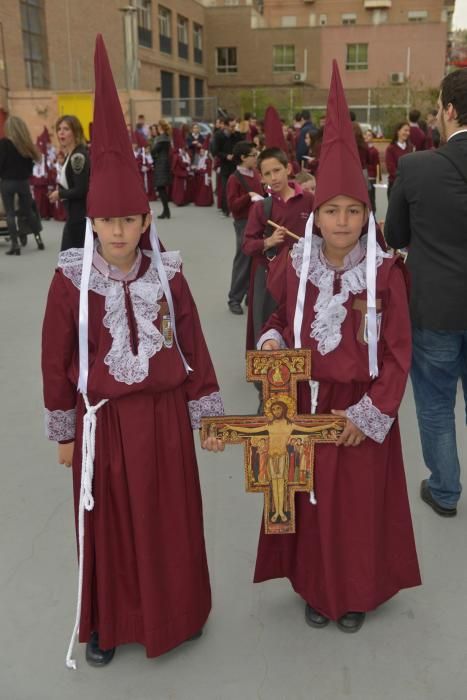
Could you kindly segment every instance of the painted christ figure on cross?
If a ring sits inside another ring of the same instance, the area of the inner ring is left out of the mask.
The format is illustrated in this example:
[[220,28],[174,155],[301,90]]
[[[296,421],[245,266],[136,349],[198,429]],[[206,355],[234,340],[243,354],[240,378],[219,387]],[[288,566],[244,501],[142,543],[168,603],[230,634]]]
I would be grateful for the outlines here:
[[[333,415],[296,415],[297,381],[309,380],[311,373],[311,354],[309,350],[262,351],[247,352],[247,380],[263,383],[264,416],[227,416],[203,419],[203,435],[220,439],[225,443],[245,443],[245,471],[246,491],[264,492],[265,500],[264,514],[265,532],[273,534],[283,534],[295,531],[294,495],[296,491],[313,491],[314,444],[321,442],[335,442],[343,429],[343,420]],[[291,466],[292,454],[294,462]]]

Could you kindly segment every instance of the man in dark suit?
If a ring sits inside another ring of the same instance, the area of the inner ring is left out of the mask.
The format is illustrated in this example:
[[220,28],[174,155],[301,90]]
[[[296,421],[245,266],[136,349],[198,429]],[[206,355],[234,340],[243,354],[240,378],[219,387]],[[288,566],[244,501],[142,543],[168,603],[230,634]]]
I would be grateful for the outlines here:
[[215,133],[211,151],[213,155],[218,157],[220,161],[220,175],[222,187],[222,210],[225,216],[229,216],[229,212],[227,200],[227,182],[230,176],[236,169],[236,165],[234,161],[233,150],[236,143],[246,137],[236,130],[236,119],[229,115],[220,118],[220,129]]
[[411,277],[410,305],[413,328],[413,361],[411,373],[424,459],[432,475],[421,483],[421,497],[441,516],[454,516],[457,512],[456,505],[461,493],[460,470],[456,441],[454,410],[458,380],[462,378],[467,411],[467,68],[448,74],[442,81],[438,104],[438,122],[442,139],[447,143],[436,151],[421,151],[400,159],[397,178],[392,190],[385,226],[386,239],[393,248],[409,247],[407,264]]

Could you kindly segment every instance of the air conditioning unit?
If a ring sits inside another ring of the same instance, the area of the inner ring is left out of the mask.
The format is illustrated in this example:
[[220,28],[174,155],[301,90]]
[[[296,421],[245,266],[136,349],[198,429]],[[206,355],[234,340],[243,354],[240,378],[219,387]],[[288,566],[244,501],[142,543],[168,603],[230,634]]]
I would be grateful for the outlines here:
[[390,74],[390,80],[391,84],[403,84],[405,81],[405,74],[402,72],[396,72]]
[[304,72],[295,72],[294,75],[293,82],[296,83],[304,83],[306,78],[306,73]]

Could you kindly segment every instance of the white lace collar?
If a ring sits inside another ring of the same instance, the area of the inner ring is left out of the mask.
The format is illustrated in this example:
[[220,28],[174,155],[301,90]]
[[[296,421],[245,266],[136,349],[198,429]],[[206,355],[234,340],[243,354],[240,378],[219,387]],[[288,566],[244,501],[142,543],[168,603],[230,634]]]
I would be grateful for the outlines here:
[[[141,382],[148,376],[150,358],[160,351],[164,343],[164,338],[155,325],[160,307],[157,302],[163,297],[163,291],[155,265],[152,260],[144,275],[128,284],[137,331],[138,341],[137,355],[133,354],[130,339],[130,333],[126,309],[124,283],[107,277],[93,267],[91,271],[89,290],[105,297],[105,315],[102,323],[109,331],[112,338],[112,345],[104,360],[115,380],[129,385]],[[58,264],[67,278],[71,280],[75,287],[80,288],[83,253],[83,248],[74,248],[60,253]],[[169,280],[179,271],[182,261],[178,251],[161,253],[163,263]],[[143,251],[146,256],[151,257],[151,253]]]
[[[347,315],[347,310],[344,305],[347,301],[350,293],[358,294],[366,290],[366,257],[359,263],[347,271],[340,273],[340,291],[334,295],[334,270],[328,268],[321,260],[320,255],[322,239],[317,236],[313,236],[308,279],[320,291],[314,308],[315,312],[315,317],[311,325],[310,337],[316,340],[319,353],[325,355],[337,348],[342,338],[341,327]],[[291,253],[292,264],[299,279],[303,263],[303,254],[305,239],[301,238],[293,247]],[[377,268],[381,265],[384,258],[392,257],[390,253],[385,253],[377,243],[376,248],[376,262]],[[362,236],[361,240],[363,247],[366,247],[366,236]]]

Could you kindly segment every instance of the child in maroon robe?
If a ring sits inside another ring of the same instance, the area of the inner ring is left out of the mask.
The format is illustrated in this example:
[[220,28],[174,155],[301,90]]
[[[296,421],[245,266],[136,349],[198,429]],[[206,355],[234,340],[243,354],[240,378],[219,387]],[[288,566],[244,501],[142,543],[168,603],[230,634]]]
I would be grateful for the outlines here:
[[190,203],[192,199],[193,188],[191,182],[193,178],[191,170],[191,159],[189,153],[183,148],[179,148],[172,154],[172,185],[171,200],[178,206],[184,206]]
[[212,176],[212,161],[207,151],[201,148],[199,152],[197,163],[195,167],[194,184],[194,192],[193,201],[196,206],[213,206]]
[[[277,148],[269,148],[262,151],[258,158],[258,167],[264,184],[270,187],[272,201],[268,216],[266,213],[267,205],[266,201],[258,201],[251,206],[244,234],[242,249],[245,255],[251,256],[252,260],[249,290],[249,294],[246,347],[250,349],[254,348],[262,325],[275,307],[275,302],[267,292],[266,285],[271,259],[278,257],[284,248],[289,249],[293,243],[293,239],[287,236],[284,229],[287,228],[297,235],[303,236],[306,222],[313,208],[313,194],[304,192],[300,186],[289,180],[291,168],[285,153]],[[281,226],[266,237],[268,218]]]
[[[362,625],[366,614],[403,589],[421,584],[405,481],[397,413],[406,385],[411,357],[411,335],[406,286],[400,260],[383,251],[377,243],[374,218],[371,213],[367,236],[361,237],[371,208],[337,67],[335,61],[314,208],[316,218],[310,217],[304,238],[293,246],[286,269],[283,302],[265,326],[257,347],[267,351],[287,347],[305,347],[313,349],[313,380],[311,395],[308,383],[299,385],[299,413],[333,413],[346,419],[345,428],[335,445],[316,445],[315,478],[316,494],[296,493],[296,533],[292,535],[267,535],[261,530],[254,582],[287,576],[296,592],[306,601],[305,616],[309,625],[320,629],[333,619],[343,632],[357,632]],[[323,236],[312,235],[314,222]],[[376,267],[376,285],[369,280]]]
[[[76,623],[67,657],[67,667],[77,667],[71,655],[78,626],[80,641],[87,642],[86,659],[91,665],[102,666],[112,659],[116,645],[135,642],[145,645],[147,656],[158,656],[201,633],[212,604],[203,532],[201,496],[192,430],[199,427],[201,416],[222,414],[222,401],[194,302],[181,270],[179,253],[160,253],[155,230],[151,230],[152,251],[143,250],[139,243],[150,217],[150,210],[130,144],[102,38],[98,36],[95,55],[96,85],[93,130],[93,163],[87,205],[88,215],[85,248],[63,251],[50,288],[44,322],[42,359],[47,436],[59,443],[59,462],[73,467],[80,578]],[[210,449],[222,447],[212,436],[202,446]],[[98,236],[93,244],[92,227]]]

